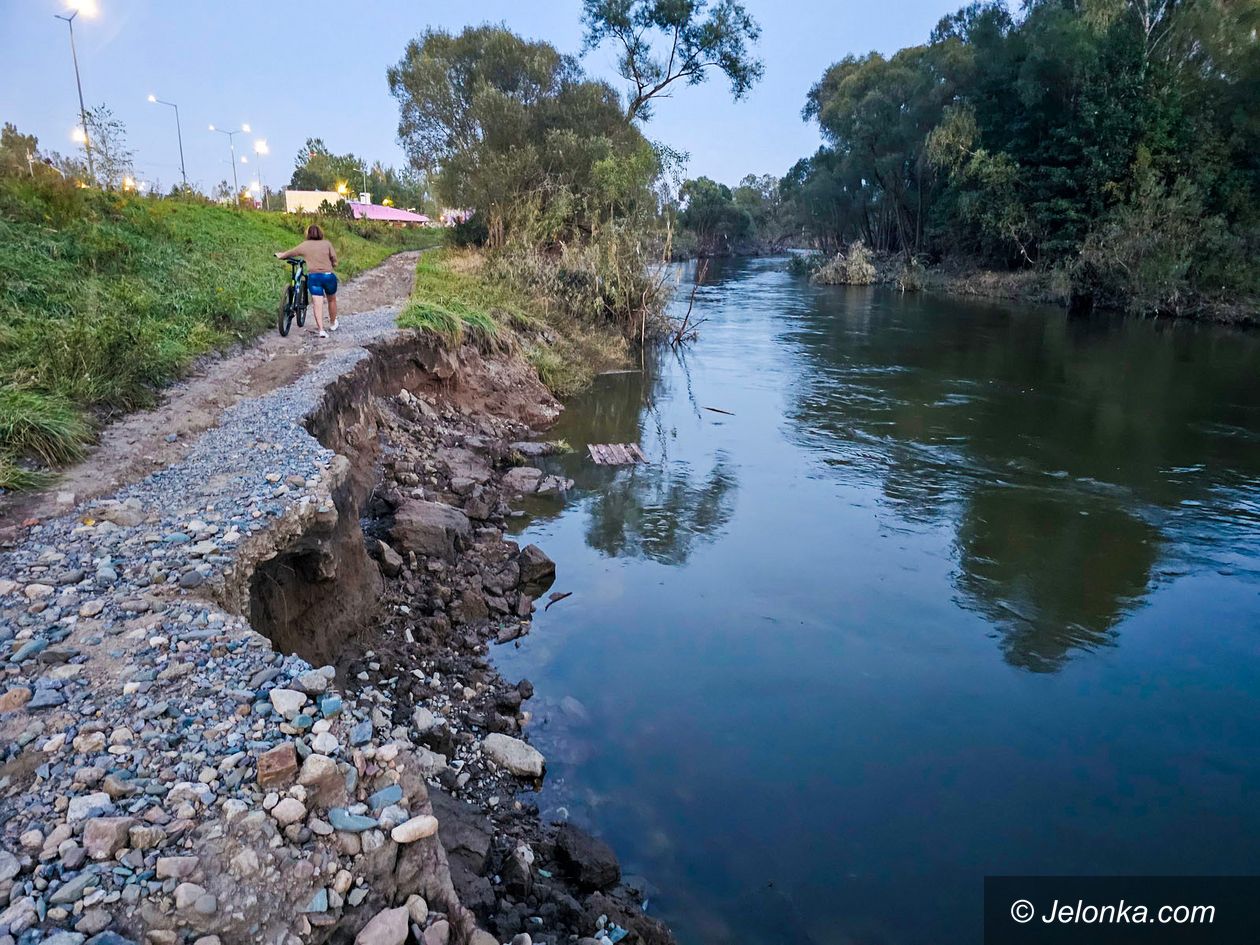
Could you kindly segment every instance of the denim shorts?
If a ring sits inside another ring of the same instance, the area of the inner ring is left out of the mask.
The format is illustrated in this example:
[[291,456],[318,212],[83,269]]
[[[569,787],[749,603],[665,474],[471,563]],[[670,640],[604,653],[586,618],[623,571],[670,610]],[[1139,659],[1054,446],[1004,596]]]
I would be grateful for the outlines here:
[[339,281],[334,273],[309,273],[307,277],[308,287],[310,294],[320,296],[336,296]]

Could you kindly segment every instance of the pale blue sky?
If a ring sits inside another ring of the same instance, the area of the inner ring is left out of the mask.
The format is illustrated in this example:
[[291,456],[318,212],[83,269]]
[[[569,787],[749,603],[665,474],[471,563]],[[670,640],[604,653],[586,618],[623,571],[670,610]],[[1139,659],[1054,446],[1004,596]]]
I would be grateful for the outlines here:
[[[147,103],[148,93],[180,104],[189,180],[205,188],[230,175],[227,140],[206,127],[250,124],[254,133],[236,140],[266,137],[272,151],[261,167],[270,187],[287,181],[296,153],[307,136],[322,136],[332,149],[400,165],[406,160],[396,141],[397,108],[386,87],[385,68],[399,59],[406,41],[430,25],[456,30],[467,24],[502,22],[525,36],[547,40],[566,52],[578,52],[581,37],[579,0],[471,0],[461,3],[311,0],[99,0],[100,16],[76,21],[76,37],[87,105],[105,102],[126,125],[140,176],[169,185],[178,181],[178,155],[172,110]],[[799,120],[806,91],[828,65],[848,53],[895,49],[924,41],[937,20],[963,0],[777,0],[746,0],[763,29],[760,51],[766,76],[745,101],[732,103],[723,80],[678,90],[674,98],[661,103],[646,130],[650,136],[690,153],[689,176],[704,174],[731,184],[748,172],[781,174],[798,158],[812,152],[820,142],[815,129]],[[66,25],[52,17],[65,9],[65,0],[0,0],[0,121],[10,121],[55,150],[71,151],[70,132],[79,119]],[[611,51],[599,50],[583,59],[588,72],[616,81]],[[255,175],[253,163],[240,169],[242,177]]]

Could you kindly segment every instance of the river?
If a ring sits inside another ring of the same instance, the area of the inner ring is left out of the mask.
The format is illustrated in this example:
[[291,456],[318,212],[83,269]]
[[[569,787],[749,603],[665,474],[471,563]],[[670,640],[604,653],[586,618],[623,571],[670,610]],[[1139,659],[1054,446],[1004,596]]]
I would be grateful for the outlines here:
[[[649,910],[672,924],[682,943],[972,943],[980,940],[982,879],[987,874],[1257,873],[1260,863],[1260,336],[1212,327],[1107,318],[1072,320],[1059,310],[858,288],[812,286],[772,258],[714,264],[696,299],[702,337],[682,353],[658,352],[642,372],[607,375],[570,406],[553,432],[575,451],[547,462],[577,482],[564,503],[534,505],[519,540],[538,542],[557,562],[563,600],[537,615],[532,635],[494,651],[500,670],[536,684],[530,738],[548,757],[543,813],[583,823],[615,846],[626,869],[660,887]],[[639,442],[651,463],[629,469],[593,466],[587,442]]]

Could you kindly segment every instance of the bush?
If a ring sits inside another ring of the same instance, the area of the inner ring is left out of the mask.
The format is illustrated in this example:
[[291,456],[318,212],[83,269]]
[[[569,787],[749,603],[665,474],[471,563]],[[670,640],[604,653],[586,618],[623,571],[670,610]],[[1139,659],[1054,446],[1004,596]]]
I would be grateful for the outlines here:
[[457,223],[448,229],[448,240],[451,245],[458,247],[480,247],[485,245],[489,237],[489,230],[483,218],[479,215],[474,215],[468,219]]
[[870,285],[876,281],[877,273],[869,252],[862,241],[858,240],[851,244],[847,253],[839,252],[835,258],[821,266],[810,278],[813,283],[829,285]]

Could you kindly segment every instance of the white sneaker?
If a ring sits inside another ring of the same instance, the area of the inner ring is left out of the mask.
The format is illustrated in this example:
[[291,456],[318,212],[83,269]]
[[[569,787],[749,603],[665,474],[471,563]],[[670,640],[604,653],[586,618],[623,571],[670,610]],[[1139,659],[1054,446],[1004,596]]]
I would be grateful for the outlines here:
[[330,324],[329,329],[330,331],[335,332],[339,330],[339,323],[336,321],[334,321]]
[[318,338],[328,338],[328,331],[320,330],[318,334]]

